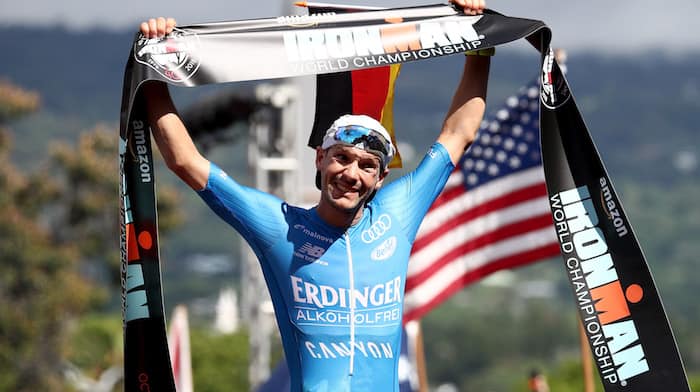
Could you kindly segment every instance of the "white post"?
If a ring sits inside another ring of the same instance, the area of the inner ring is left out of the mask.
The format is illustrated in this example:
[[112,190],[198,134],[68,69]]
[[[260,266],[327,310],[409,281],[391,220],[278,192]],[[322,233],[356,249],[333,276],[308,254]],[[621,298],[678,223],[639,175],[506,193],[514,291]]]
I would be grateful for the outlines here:
[[[259,190],[273,194],[285,200],[293,199],[298,165],[295,155],[298,140],[295,126],[298,108],[296,104],[298,93],[293,86],[284,84],[276,85],[262,84],[256,88],[256,97],[258,102],[268,104],[255,114],[251,123],[248,153],[250,169],[254,175],[254,186]],[[250,348],[249,377],[251,391],[255,390],[270,377],[270,338],[274,328],[274,319],[270,307],[270,300],[258,260],[247,245],[244,249],[244,266],[242,276],[243,303],[242,308],[248,324]]]

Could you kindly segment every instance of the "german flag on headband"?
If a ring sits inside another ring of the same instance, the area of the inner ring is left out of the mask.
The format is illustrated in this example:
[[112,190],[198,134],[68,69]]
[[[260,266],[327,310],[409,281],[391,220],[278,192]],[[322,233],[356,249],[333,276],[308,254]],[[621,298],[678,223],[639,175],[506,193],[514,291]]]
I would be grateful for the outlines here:
[[[393,110],[394,86],[400,70],[400,64],[392,64],[394,65],[345,72],[317,75],[315,112],[314,123],[308,145],[313,148],[320,145],[329,126],[339,117],[344,114],[367,115],[372,117],[381,122],[391,136],[393,144],[397,147],[393,125]],[[397,168],[402,167],[400,155],[398,150],[390,163],[389,168]]]

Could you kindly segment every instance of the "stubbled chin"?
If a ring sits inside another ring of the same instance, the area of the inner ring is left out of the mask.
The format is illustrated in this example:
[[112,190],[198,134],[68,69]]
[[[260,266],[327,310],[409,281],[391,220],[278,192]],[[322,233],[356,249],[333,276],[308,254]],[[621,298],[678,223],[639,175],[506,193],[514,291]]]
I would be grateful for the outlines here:
[[358,203],[359,197],[357,193],[351,192],[345,193],[334,193],[333,198],[334,202],[338,204],[343,206],[350,205],[353,207]]

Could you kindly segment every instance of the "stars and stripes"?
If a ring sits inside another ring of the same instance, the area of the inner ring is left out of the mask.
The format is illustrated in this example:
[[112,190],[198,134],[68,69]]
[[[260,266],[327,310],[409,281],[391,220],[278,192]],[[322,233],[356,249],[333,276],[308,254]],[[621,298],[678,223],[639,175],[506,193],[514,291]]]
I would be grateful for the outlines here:
[[412,250],[406,285],[404,312],[405,321],[419,318],[466,285],[500,269],[512,268],[560,254],[553,226],[544,180],[539,139],[539,87],[535,82],[519,90],[519,94],[508,98],[504,106],[483,121],[475,141],[462,158],[442,193],[432,206],[422,224]]

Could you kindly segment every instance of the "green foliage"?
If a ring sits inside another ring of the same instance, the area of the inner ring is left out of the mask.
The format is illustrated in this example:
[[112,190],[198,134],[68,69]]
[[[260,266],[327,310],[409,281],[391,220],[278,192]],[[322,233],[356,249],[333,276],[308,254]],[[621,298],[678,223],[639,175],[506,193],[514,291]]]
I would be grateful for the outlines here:
[[700,304],[692,293],[700,291],[700,282],[692,272],[697,268],[697,255],[700,251],[697,237],[700,230],[700,211],[697,207],[697,200],[700,200],[700,185],[695,181],[688,181],[665,186],[625,183],[622,189],[626,210],[645,253],[678,343],[679,349],[687,367],[692,370],[700,369],[700,338],[697,327]]
[[74,252],[67,248],[54,246],[43,231],[19,212],[10,206],[0,205],[0,258],[0,336],[3,342],[0,347],[0,390],[25,391],[61,391],[61,365],[67,334],[66,323],[78,316],[87,305],[89,285],[77,274],[77,261]]
[[691,390],[698,391],[700,390],[700,373],[692,373],[688,375],[689,379],[689,383],[691,388]]
[[[109,132],[102,127],[81,135],[77,147],[64,143],[55,143],[50,154],[38,154],[33,159],[39,163],[36,171],[26,174],[15,167],[10,160],[10,139],[3,127],[6,119],[28,113],[39,98],[11,85],[12,90],[0,100],[0,248],[0,320],[0,369],[0,390],[27,391],[58,391],[67,389],[63,374],[70,358],[94,373],[118,360],[111,349],[104,352],[106,335],[100,335],[98,325],[81,332],[85,351],[71,351],[68,343],[72,325],[85,311],[102,306],[107,297],[105,288],[110,287],[116,292],[120,279],[118,260],[118,181],[116,164],[117,146],[116,130]],[[166,186],[160,193],[162,228],[166,230],[179,222],[175,209],[177,198]],[[95,363],[95,356],[108,355]],[[0,83],[0,90],[7,87]]]
[[37,110],[40,102],[39,95],[35,92],[31,92],[18,87],[6,80],[0,79],[0,124],[3,124],[15,118],[20,117]]
[[[0,347],[0,390],[25,391],[63,391],[62,366],[68,333],[67,323],[79,315],[89,304],[90,284],[79,275],[79,252],[71,245],[57,244],[53,239],[52,232],[41,223],[39,209],[32,201],[42,200],[55,194],[51,184],[40,180],[35,176],[25,176],[8,161],[9,143],[2,143],[0,150],[0,307],[0,337],[2,341]],[[0,129],[1,140],[7,140],[4,130]],[[0,127],[5,123],[0,118]]]
[[[198,392],[223,392],[248,390],[248,335],[244,331],[233,334],[218,334],[205,327],[190,327],[190,342],[194,389]],[[113,366],[122,366],[123,356],[123,342],[121,318],[118,314],[99,314],[93,313],[83,316],[75,327],[71,339],[67,359],[82,372],[82,376],[92,380],[97,380],[104,374],[105,370]],[[118,384],[113,391],[119,391],[122,384]]]
[[249,354],[247,333],[240,333],[224,335],[213,333],[207,330],[199,329],[191,329],[191,343],[194,390],[198,392],[204,392],[245,391],[249,389],[248,378],[248,360]]
[[[190,343],[194,390],[198,392],[224,392],[248,390],[248,336],[245,331],[232,334],[218,334],[205,327],[190,326]],[[110,366],[122,366],[123,356],[123,343],[121,317],[116,314],[99,314],[93,313],[83,316],[74,328],[67,357],[70,362],[82,371],[82,376],[92,380],[98,380]],[[121,383],[114,388],[115,392],[120,390]]]
[[[582,367],[580,359],[578,360],[570,360],[562,362],[550,370],[548,377],[549,384],[551,391],[564,392],[579,392],[584,390],[584,385]],[[593,379],[595,391],[603,392],[603,387],[597,372],[594,367],[594,372]]]
[[67,357],[70,362],[83,371],[85,375],[94,379],[98,379],[103,371],[114,365],[122,363],[123,359],[123,333],[121,316],[117,314],[105,314],[91,313],[82,316],[72,332]]
[[[488,384],[495,388],[494,381],[504,390],[522,377],[526,376],[533,363],[553,364],[560,359],[572,355],[577,346],[577,316],[571,305],[571,294],[564,274],[559,271],[560,266],[555,262],[546,262],[522,268],[513,273],[506,273],[503,284],[488,283],[471,285],[422,319],[429,382],[435,385],[447,382],[457,382],[463,390],[480,390]],[[540,282],[548,282],[550,294],[539,292],[545,289],[527,290],[528,284],[536,288]]]

